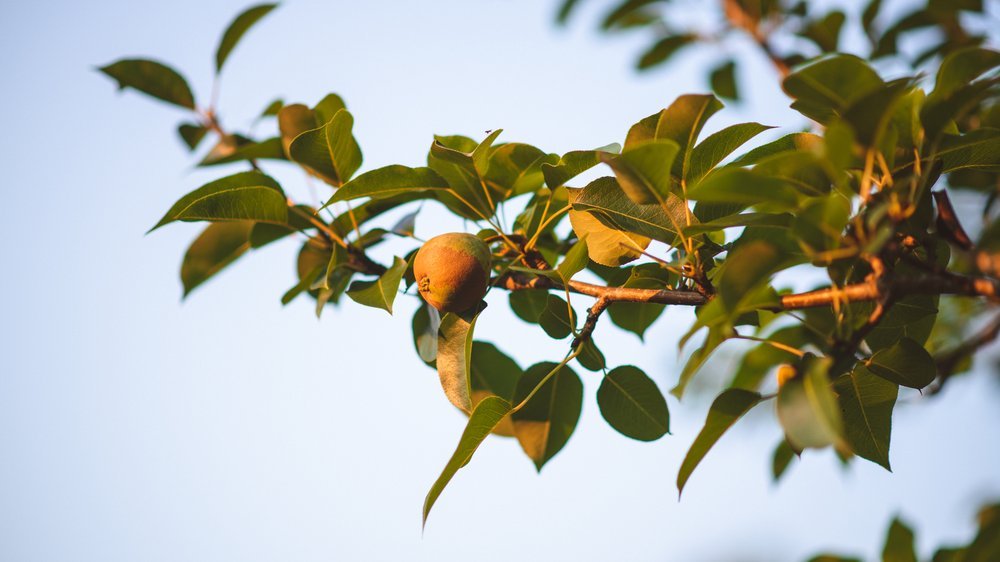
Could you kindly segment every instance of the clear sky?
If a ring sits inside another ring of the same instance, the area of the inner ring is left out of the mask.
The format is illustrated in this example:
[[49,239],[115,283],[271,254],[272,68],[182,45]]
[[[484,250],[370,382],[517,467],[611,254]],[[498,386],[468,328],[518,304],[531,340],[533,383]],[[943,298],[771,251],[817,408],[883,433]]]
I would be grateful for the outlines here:
[[[933,399],[906,392],[895,410],[891,474],[863,460],[842,471],[830,452],[807,452],[777,487],[769,482],[770,453],[781,434],[769,405],[726,436],[699,467],[679,503],[674,485],[678,465],[704,419],[707,395],[670,403],[673,434],[649,445],[623,438],[602,421],[593,398],[599,377],[581,371],[587,393],[580,423],[569,445],[538,474],[513,440],[491,438],[445,492],[421,537],[420,512],[424,495],[451,453],[466,421],[444,398],[435,373],[419,363],[410,343],[410,317],[417,300],[400,297],[396,316],[350,304],[316,319],[306,298],[283,308],[278,299],[293,282],[294,244],[278,245],[247,257],[181,303],[178,267],[185,248],[201,227],[182,223],[143,236],[176,198],[227,171],[197,171],[172,130],[182,113],[133,93],[117,95],[111,82],[92,69],[122,56],[153,56],[183,71],[202,100],[210,90],[213,54],[220,32],[245,2],[41,1],[0,3],[0,102],[6,134],[0,136],[5,217],[0,223],[0,331],[0,559],[10,561],[355,560],[802,560],[823,548],[875,557],[890,517],[898,512],[916,527],[922,554],[941,543],[969,539],[977,505],[1000,496],[1000,409],[992,359]],[[241,129],[274,97],[313,104],[330,91],[341,93],[354,115],[367,169],[391,163],[420,164],[434,133],[480,135],[487,129],[505,128],[503,139],[529,142],[554,153],[621,142],[629,125],[683,93],[705,91],[704,70],[719,54],[695,52],[663,70],[639,77],[630,67],[643,41],[636,37],[610,39],[593,33],[595,14],[585,9],[569,31],[553,27],[554,2],[531,0],[467,0],[355,2],[290,0],[250,33],[228,61],[221,92],[222,119]],[[635,363],[668,390],[680,369],[675,343],[691,312],[669,310],[647,334],[645,344],[603,322],[596,334],[612,365]],[[769,67],[741,43],[726,46],[744,56],[743,77],[754,79],[749,103],[727,109],[711,123],[711,129],[748,119],[795,129],[805,124],[790,111]],[[566,347],[513,317],[502,295],[493,295],[477,334],[514,356],[522,366],[563,357]],[[425,238],[462,225],[435,211],[418,219],[417,234]],[[300,175],[287,167],[273,169],[291,193],[308,198]],[[706,373],[720,380],[733,365],[722,356]],[[378,255],[405,251],[398,243]]]

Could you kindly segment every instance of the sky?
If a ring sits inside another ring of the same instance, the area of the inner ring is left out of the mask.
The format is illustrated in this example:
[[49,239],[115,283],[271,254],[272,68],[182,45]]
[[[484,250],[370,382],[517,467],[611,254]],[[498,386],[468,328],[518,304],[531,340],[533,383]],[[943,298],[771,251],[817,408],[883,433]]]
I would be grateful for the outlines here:
[[[971,538],[977,506],[1000,497],[1000,412],[992,359],[933,398],[903,393],[894,415],[890,473],[861,460],[842,470],[830,451],[805,453],[777,486],[770,481],[770,454],[781,435],[771,406],[762,406],[722,439],[698,468],[679,502],[674,484],[678,466],[704,419],[710,390],[680,402],[669,396],[672,434],[651,444],[628,440],[602,421],[593,396],[600,378],[580,369],[586,391],[582,418],[570,443],[539,474],[511,439],[490,438],[444,492],[422,533],[420,519],[423,498],[453,450],[466,420],[444,397],[435,373],[422,365],[411,347],[410,318],[418,300],[400,296],[395,316],[351,304],[316,318],[306,298],[282,308],[279,296],[294,283],[295,244],[276,245],[246,257],[182,302],[178,264],[200,225],[178,224],[144,235],[178,196],[237,168],[200,171],[173,132],[183,113],[131,92],[121,94],[93,68],[126,56],[148,56],[167,62],[186,75],[200,100],[210,95],[214,48],[224,26],[246,5],[243,1],[70,2],[42,1],[0,3],[0,101],[8,134],[0,136],[6,217],[0,224],[2,316],[0,350],[0,559],[13,561],[346,560],[802,560],[824,549],[875,558],[890,518],[897,513],[916,528],[920,553]],[[705,91],[705,69],[722,58],[715,50],[692,53],[663,70],[639,76],[630,66],[645,43],[638,37],[603,38],[593,31],[597,14],[587,4],[568,30],[553,26],[555,3],[527,0],[327,2],[290,0],[252,30],[232,55],[224,72],[219,107],[225,125],[243,130],[274,97],[312,104],[331,91],[343,95],[354,116],[367,170],[393,163],[420,165],[433,135],[504,129],[502,140],[528,142],[557,153],[621,142],[629,125],[669,104],[679,94]],[[642,341],[603,322],[595,334],[612,365],[638,364],[666,391],[681,369],[676,344],[691,311],[668,310]],[[793,130],[803,126],[777,88],[773,70],[744,43],[724,47],[741,57],[749,102],[725,109],[708,129],[751,119]],[[549,340],[508,312],[503,294],[492,295],[476,334],[512,355],[522,367],[563,357],[567,343]],[[416,223],[421,238],[464,227],[460,222],[430,208]],[[287,166],[273,172],[296,197],[311,197],[300,174]],[[724,357],[708,366],[706,379],[721,381],[733,364]],[[381,261],[412,246],[397,242],[380,250]]]

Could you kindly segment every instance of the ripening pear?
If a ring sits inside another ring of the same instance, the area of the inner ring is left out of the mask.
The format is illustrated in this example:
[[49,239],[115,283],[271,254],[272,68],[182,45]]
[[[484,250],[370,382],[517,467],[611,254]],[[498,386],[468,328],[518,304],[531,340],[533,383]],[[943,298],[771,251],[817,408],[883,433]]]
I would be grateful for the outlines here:
[[478,304],[486,293],[490,281],[491,261],[491,254],[487,245],[474,235],[463,233],[446,233],[430,239],[417,252],[414,262],[414,273],[419,293],[432,306],[442,312],[461,312],[469,309]]

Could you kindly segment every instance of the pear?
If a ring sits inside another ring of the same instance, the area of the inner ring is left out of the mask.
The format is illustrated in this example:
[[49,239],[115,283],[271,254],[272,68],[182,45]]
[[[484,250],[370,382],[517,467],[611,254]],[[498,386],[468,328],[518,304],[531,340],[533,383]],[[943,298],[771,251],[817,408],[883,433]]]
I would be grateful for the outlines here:
[[414,274],[419,292],[426,302],[441,312],[463,312],[477,305],[486,293],[490,281],[491,261],[491,254],[487,245],[477,237],[466,233],[447,233],[430,238],[417,252],[414,262]]

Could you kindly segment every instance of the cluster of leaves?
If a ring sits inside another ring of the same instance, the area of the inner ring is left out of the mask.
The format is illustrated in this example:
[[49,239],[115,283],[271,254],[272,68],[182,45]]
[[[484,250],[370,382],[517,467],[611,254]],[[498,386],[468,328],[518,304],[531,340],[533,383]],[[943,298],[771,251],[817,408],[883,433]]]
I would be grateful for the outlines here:
[[[993,222],[974,243],[961,225],[942,186],[969,187],[989,220],[1000,171],[999,52],[973,47],[955,50],[943,60],[929,93],[914,76],[885,80],[865,61],[852,55],[829,55],[798,67],[782,82],[795,110],[817,123],[816,132],[793,132],[737,154],[741,147],[772,127],[744,122],[702,136],[707,121],[724,106],[711,94],[685,95],[630,127],[622,143],[556,155],[525,143],[498,143],[499,129],[479,141],[460,135],[434,137],[424,166],[392,165],[362,172],[362,152],[352,133],[354,117],[335,93],[313,105],[272,103],[259,116],[276,120],[275,136],[257,139],[223,130],[212,107],[199,107],[184,78],[165,65],[147,60],[122,60],[100,69],[121,84],[191,111],[193,120],[180,125],[180,135],[193,152],[210,132],[219,138],[198,165],[250,168],[215,180],[182,197],[153,228],[184,220],[210,223],[189,247],[180,272],[186,294],[248,252],[284,240],[298,243],[297,280],[281,299],[285,303],[305,295],[315,300],[317,313],[347,298],[391,313],[399,291],[413,296],[412,251],[383,265],[370,256],[387,237],[411,238],[421,206],[434,203],[475,225],[494,253],[493,290],[508,290],[513,313],[555,340],[572,338],[565,358],[524,368],[493,344],[474,339],[475,324],[485,307],[441,316],[430,306],[419,306],[412,320],[414,346],[421,360],[437,370],[445,395],[470,418],[456,450],[426,498],[424,519],[442,490],[488,435],[514,436],[539,470],[567,444],[580,416],[584,388],[573,364],[603,377],[595,399],[605,420],[623,435],[649,442],[669,433],[668,404],[653,379],[633,365],[612,365],[593,340],[593,327],[606,309],[611,322],[641,338],[668,305],[695,305],[696,318],[679,346],[703,333],[670,392],[678,399],[712,353],[726,342],[753,340],[726,388],[715,400],[676,477],[679,492],[716,441],[751,408],[773,400],[785,437],[774,452],[776,478],[803,449],[833,447],[845,462],[856,455],[889,468],[891,417],[900,387],[922,389],[964,368],[979,346],[958,344],[938,350],[932,336],[945,294],[996,297],[1000,222]],[[328,185],[333,194],[320,210],[291,201],[281,185],[261,170],[264,164],[293,166]],[[216,55],[219,72],[240,36],[274,6],[263,4],[240,15],[226,32]],[[782,280],[812,270],[830,279],[814,292],[795,294],[781,286]],[[570,186],[582,173],[603,165],[611,174],[578,187]],[[409,212],[391,228],[375,225],[386,212]],[[580,295],[597,298],[585,315],[578,314]]]
[[[986,562],[997,559],[1000,554],[1000,504],[993,504],[982,507],[978,514],[978,531],[969,544],[963,546],[941,547],[936,551],[931,559],[932,562]],[[882,553],[882,562],[916,562],[920,559],[916,553],[914,532],[906,523],[897,517],[891,523],[887,531]],[[822,554],[811,558],[809,562],[860,562],[861,558],[830,554]]]
[[[977,25],[969,25],[969,17],[984,19],[983,0],[929,0],[894,18],[885,12],[882,0],[867,0],[857,18],[838,8],[818,13],[804,0],[721,0],[722,9],[709,12],[718,16],[714,19],[706,18],[703,29],[690,29],[690,18],[678,18],[676,14],[691,9],[690,4],[675,0],[616,0],[609,2],[599,27],[605,33],[641,31],[651,36],[652,44],[637,58],[636,67],[643,71],[661,66],[686,48],[723,43],[730,35],[745,34],[761,46],[764,52],[784,74],[792,67],[817,56],[844,51],[841,41],[846,26],[856,24],[868,43],[866,51],[861,55],[872,61],[889,58],[920,68],[937,57],[946,56],[959,49],[984,45],[987,39]],[[740,97],[737,75],[738,57],[723,53],[708,77],[712,90],[721,98],[735,100]],[[580,0],[563,0],[557,15],[558,22],[565,24],[580,4]],[[919,35],[921,39],[932,38],[929,45],[925,43],[914,53],[900,47],[908,35]],[[676,21],[683,21],[689,25],[677,26]],[[782,44],[780,53],[776,44]]]

